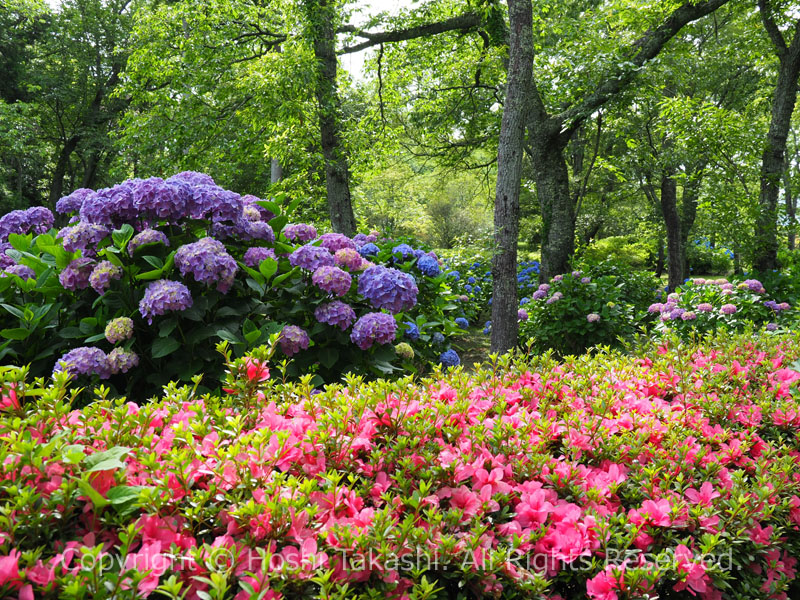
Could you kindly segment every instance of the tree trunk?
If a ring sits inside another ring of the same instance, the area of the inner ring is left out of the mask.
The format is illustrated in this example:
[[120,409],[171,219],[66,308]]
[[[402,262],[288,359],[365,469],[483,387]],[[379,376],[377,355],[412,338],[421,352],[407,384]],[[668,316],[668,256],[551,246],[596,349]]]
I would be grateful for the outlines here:
[[784,156],[792,115],[796,101],[798,81],[800,74],[800,20],[794,28],[795,32],[791,43],[788,47],[783,36],[771,16],[771,8],[767,4],[767,0],[759,0],[759,9],[764,26],[772,41],[779,58],[779,73],[773,99],[770,124],[762,157],[760,176],[759,213],[756,220],[754,246],[753,268],[756,272],[765,273],[777,268],[777,204],[780,184],[784,168]]
[[72,153],[77,147],[80,137],[76,135],[67,140],[59,153],[53,173],[50,189],[49,200],[49,205],[52,209],[63,194],[64,177],[69,165],[69,160]]
[[791,165],[787,159],[783,177],[784,179],[784,191],[788,221],[787,247],[791,251],[795,250],[796,240],[796,202],[797,200],[793,193],[791,178]]
[[283,169],[278,159],[272,158],[270,162],[270,183],[273,184],[277,183],[283,179]]
[[564,141],[557,131],[533,130],[529,127],[529,135],[537,194],[541,208],[543,223],[540,279],[545,282],[555,275],[567,272],[569,268],[569,261],[574,253],[575,221],[574,203],[570,193],[567,166],[564,154]]
[[660,202],[666,228],[667,238],[668,285],[670,293],[684,282],[683,270],[685,261],[681,233],[681,224],[677,206],[677,186],[675,180],[666,172],[662,177],[660,192]]
[[516,270],[519,227],[519,200],[522,169],[525,104],[532,74],[533,58],[532,13],[531,0],[508,0],[510,31],[507,85],[498,146],[498,167],[494,216],[494,237],[495,245],[492,268],[493,284],[491,351],[501,353],[516,347],[518,331],[518,311]]
[[682,281],[690,276],[687,251],[689,235],[693,227],[696,218],[699,193],[702,180],[702,173],[705,168],[705,163],[703,163],[689,173],[689,179],[683,184],[680,220],[680,224],[681,246],[683,258],[682,265]]
[[356,227],[349,185],[349,168],[347,155],[342,141],[341,130],[340,101],[337,88],[337,61],[335,44],[336,40],[334,21],[335,7],[330,0],[308,0],[307,4],[309,20],[313,29],[314,53],[319,67],[315,84],[315,94],[318,106],[321,143],[325,164],[326,188],[330,221],[334,231],[350,236],[355,234]]
[[659,236],[657,251],[657,260],[655,270],[655,275],[660,278],[663,273],[665,265],[665,255],[664,242],[663,237]]

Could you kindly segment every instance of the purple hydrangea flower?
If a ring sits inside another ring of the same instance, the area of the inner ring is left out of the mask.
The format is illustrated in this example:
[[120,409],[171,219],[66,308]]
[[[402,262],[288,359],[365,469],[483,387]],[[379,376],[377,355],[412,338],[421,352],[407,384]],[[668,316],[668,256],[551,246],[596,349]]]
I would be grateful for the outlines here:
[[733,314],[737,311],[737,307],[733,304],[728,303],[723,305],[720,310],[721,314],[729,315]]
[[519,309],[518,312],[518,320],[521,321],[526,321],[529,319],[529,315],[527,311],[524,309]]
[[740,284],[740,286],[743,286],[753,292],[757,293],[761,293],[765,291],[763,285],[759,280],[753,279],[747,279]]
[[109,226],[125,223],[134,223],[140,216],[133,203],[133,190],[138,180],[133,179],[111,187],[98,190],[95,194],[85,197],[80,209],[80,217],[82,221]]
[[783,302],[778,305],[778,308],[782,311],[788,310],[790,307],[789,303],[785,302]]
[[114,344],[131,338],[133,334],[134,326],[132,319],[125,317],[118,317],[108,322],[104,330],[105,337],[109,343]]
[[769,331],[775,331],[778,329],[778,325],[776,323],[772,322],[766,325],[766,329]]
[[356,249],[356,245],[350,238],[345,235],[337,233],[327,233],[320,236],[320,246],[329,250],[329,252],[334,253],[338,250],[346,248]]
[[696,313],[693,311],[686,311],[680,315],[680,318],[685,321],[695,320],[697,317]]
[[554,281],[562,281],[563,279],[563,275],[555,275],[553,278]]
[[96,374],[102,379],[106,379],[110,377],[111,373],[107,355],[100,349],[95,347],[78,347],[64,354],[57,362],[54,368],[53,373],[64,371],[69,372],[72,376],[83,375],[91,375]]
[[5,268],[4,268],[2,272],[3,276],[7,276],[4,274],[11,274],[16,275],[23,279],[36,279],[36,273],[29,267],[25,265],[19,264],[13,264]]
[[557,301],[563,299],[563,293],[558,291],[557,290],[546,302],[546,304],[552,304]]
[[86,188],[78,188],[70,194],[57,201],[56,206],[56,211],[61,214],[72,213],[79,213],[82,205],[87,198],[95,194],[94,190]]
[[261,221],[252,221],[245,219],[240,219],[232,225],[227,223],[217,222],[213,223],[211,229],[211,234],[215,237],[222,239],[234,237],[245,241],[258,240],[270,243],[275,241],[274,233],[271,227],[268,223]]
[[118,347],[113,349],[107,356],[107,363],[112,374],[125,373],[139,365],[139,358],[137,354]]
[[44,207],[39,206],[30,208],[26,210],[14,210],[0,217],[0,242],[6,242],[10,234],[25,234],[31,231],[36,234],[40,234],[48,231],[53,224],[54,218],[51,211]]
[[777,302],[773,300],[768,300],[763,302],[764,306],[771,309],[775,312],[779,312],[780,310],[779,306]]
[[411,308],[416,304],[418,288],[413,278],[408,274],[393,268],[388,268],[380,265],[376,265],[367,269],[361,276],[358,283],[358,292],[368,300],[374,308],[386,309],[395,314]]
[[582,271],[578,270],[574,270],[572,273],[572,277],[575,278],[580,278],[582,275]]
[[663,310],[664,306],[664,304],[660,303],[654,303],[649,306],[647,312],[652,314],[653,313],[659,313]]
[[317,238],[317,232],[315,227],[309,224],[291,224],[284,227],[283,232],[286,238],[294,242],[307,243]]
[[352,279],[349,273],[335,266],[322,266],[315,270],[312,276],[312,281],[314,285],[327,292],[336,296],[343,296],[350,290]]
[[170,246],[169,240],[165,234],[157,230],[148,228],[141,231],[132,238],[128,244],[128,252],[132,257],[136,249],[145,244],[160,243],[168,247]]
[[6,254],[6,251],[12,249],[11,243],[4,242],[0,242],[0,269],[4,269],[17,263],[12,258]]
[[92,271],[89,278],[89,282],[92,287],[99,295],[103,295],[110,285],[111,280],[120,279],[123,270],[109,261],[104,260],[97,264]]
[[89,279],[94,267],[95,262],[91,259],[85,257],[81,257],[71,261],[63,271],[59,275],[59,280],[61,284],[66,290],[74,291],[89,287]]
[[582,277],[580,281],[584,284],[587,284],[591,282],[591,278],[589,277]]
[[369,257],[374,256],[378,254],[380,250],[378,246],[373,243],[366,243],[358,248],[359,254],[363,257]]
[[217,290],[224,294],[228,292],[233,283],[238,267],[235,260],[227,252],[224,245],[214,238],[206,237],[197,242],[180,246],[175,255],[175,264],[185,278],[190,272],[196,281],[210,286],[216,284]]
[[586,316],[588,323],[595,323],[599,321],[600,319],[600,315],[596,313],[591,313]]
[[414,249],[407,244],[400,244],[392,248],[392,254],[395,260],[401,262],[414,258]]
[[70,252],[89,249],[93,253],[96,245],[110,234],[110,230],[106,226],[81,221],[73,226],[63,228],[58,232],[57,237],[62,239],[64,249]]
[[697,310],[701,312],[710,312],[713,310],[713,306],[709,303],[701,303],[697,305]]
[[394,341],[397,327],[396,321],[392,316],[385,313],[380,313],[374,312],[366,314],[359,319],[354,326],[350,336],[351,341],[362,350],[367,350],[375,344],[386,344]]
[[670,316],[671,320],[675,320],[681,317],[687,311],[683,308],[675,308],[671,311],[670,312]]
[[138,181],[133,188],[133,206],[141,214],[152,215],[158,219],[177,220],[184,218],[187,213],[187,204],[191,199],[184,186],[171,184],[158,177],[153,177]]
[[[241,197],[242,204],[243,204],[245,217],[251,220],[269,221],[276,216],[272,212],[258,204],[261,200],[261,199],[253,195],[248,194]],[[252,217],[256,214],[258,215],[257,219]]]
[[351,306],[341,301],[336,300],[319,306],[315,311],[314,315],[318,322],[337,327],[344,331],[355,321],[356,317],[355,312]]
[[362,233],[357,233],[352,239],[355,244],[357,248],[360,248],[366,244],[376,241],[376,236],[372,236]]
[[454,367],[460,365],[460,358],[456,351],[451,348],[440,355],[439,360],[442,365],[446,367]]
[[417,267],[423,275],[430,277],[437,277],[440,273],[440,268],[437,260],[430,256],[424,254],[417,260]]
[[547,295],[547,291],[545,290],[540,290],[542,289],[538,290],[532,294],[532,298],[535,300],[539,300],[544,299]]
[[538,290],[542,291],[547,292],[549,291],[551,287],[550,284],[546,283],[543,283],[538,286]]
[[357,250],[350,248],[341,248],[334,253],[335,263],[341,267],[346,268],[352,271],[359,271],[363,260]]
[[216,186],[216,184],[211,176],[203,173],[191,171],[183,171],[167,179],[167,183],[183,183],[188,184],[194,187],[199,186]]
[[239,194],[214,185],[200,185],[190,189],[191,196],[187,203],[187,212],[189,217],[195,219],[209,219],[214,223],[224,221],[235,223],[243,217],[243,203]]
[[268,258],[275,260],[277,260],[277,256],[272,248],[258,247],[251,247],[244,253],[243,260],[244,264],[255,269],[264,260]]
[[294,250],[289,257],[289,261],[292,266],[297,266],[310,271],[314,271],[323,266],[335,266],[335,261],[333,256],[327,249],[316,246],[308,245],[304,245]]
[[142,299],[139,304],[139,310],[142,316],[151,324],[154,316],[163,315],[171,311],[181,311],[190,308],[194,302],[187,287],[179,282],[161,279],[149,284]]
[[307,332],[301,328],[293,325],[288,325],[283,328],[279,342],[282,350],[286,356],[292,356],[298,353],[301,349],[305,350],[309,347],[310,339]]

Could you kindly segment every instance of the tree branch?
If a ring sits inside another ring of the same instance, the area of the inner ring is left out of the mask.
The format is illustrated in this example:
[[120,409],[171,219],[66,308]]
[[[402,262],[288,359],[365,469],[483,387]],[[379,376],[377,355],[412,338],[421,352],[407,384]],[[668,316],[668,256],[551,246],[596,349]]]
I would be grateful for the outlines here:
[[353,33],[356,37],[365,38],[366,41],[350,46],[343,47],[337,54],[347,54],[356,52],[385,43],[405,41],[451,31],[458,31],[467,32],[479,26],[481,22],[479,14],[473,13],[468,13],[441,21],[393,31],[379,32],[369,32],[358,29],[351,25],[346,25],[339,28],[337,33]]
[[771,15],[767,0],[758,0],[758,4],[759,12],[764,28],[767,33],[779,56],[783,55],[787,50],[787,46],[784,38]]
[[707,0],[697,3],[690,0],[677,9],[658,27],[649,30],[632,44],[635,53],[620,70],[607,76],[597,87],[594,93],[590,94],[580,104],[558,114],[555,118],[566,125],[561,134],[569,137],[576,128],[598,108],[604,104],[631,82],[640,68],[648,61],[656,57],[665,45],[687,24],[711,13],[728,2],[730,0]]

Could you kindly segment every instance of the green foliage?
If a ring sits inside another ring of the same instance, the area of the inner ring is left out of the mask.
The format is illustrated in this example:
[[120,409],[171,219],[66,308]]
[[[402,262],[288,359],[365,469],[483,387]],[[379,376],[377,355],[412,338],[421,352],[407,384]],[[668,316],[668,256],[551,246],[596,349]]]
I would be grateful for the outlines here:
[[653,266],[653,249],[651,245],[631,236],[614,236],[593,241],[579,253],[586,261],[594,263],[610,259],[627,266],[632,269],[642,269]]

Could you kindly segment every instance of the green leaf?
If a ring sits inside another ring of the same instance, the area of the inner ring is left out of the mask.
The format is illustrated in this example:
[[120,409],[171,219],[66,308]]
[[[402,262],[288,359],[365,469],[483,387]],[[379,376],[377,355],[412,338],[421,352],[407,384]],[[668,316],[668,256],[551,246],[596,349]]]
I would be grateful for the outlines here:
[[93,488],[89,482],[83,479],[77,479],[78,486],[83,494],[89,497],[95,508],[101,508],[108,505],[109,501],[104,498]]
[[178,324],[178,320],[173,317],[162,322],[159,326],[159,337],[167,337],[174,331]]
[[28,329],[20,328],[12,328],[0,330],[0,335],[6,339],[21,340],[27,339],[31,333]]
[[260,262],[259,269],[260,273],[268,280],[277,272],[278,268],[278,262],[271,258],[267,258]]
[[296,267],[286,273],[278,276],[273,280],[273,286],[277,286],[281,284],[285,280],[289,277],[297,272],[298,268]]
[[141,257],[155,269],[161,270],[164,266],[164,262],[160,258],[150,255]]
[[257,204],[273,213],[276,217],[282,214],[281,208],[279,204],[275,202],[267,200],[261,200],[255,203]]
[[161,278],[162,274],[162,269],[157,269],[155,270],[149,271],[138,274],[134,277],[138,280],[155,280]]
[[116,446],[105,451],[92,454],[86,457],[83,461],[83,465],[87,468],[87,472],[95,472],[100,471],[121,469],[126,467],[125,463],[120,460],[131,452],[130,448],[122,446]]
[[180,347],[180,343],[172,337],[165,337],[163,338],[159,338],[153,342],[151,349],[151,356],[154,358],[160,358],[168,355],[176,351]]
[[133,486],[119,485],[111,488],[108,492],[108,499],[117,512],[122,515],[128,515],[132,513],[138,508],[137,504],[141,490],[146,488],[143,486]]
[[319,350],[318,355],[320,363],[325,367],[329,369],[333,367],[336,363],[339,357],[339,353],[337,348],[326,347]]
[[65,446],[62,450],[62,460],[67,463],[72,464],[78,464],[87,457],[83,450],[83,446],[78,444]]
[[25,319],[23,309],[6,304],[0,304],[6,311],[20,319],[23,320]]
[[131,239],[134,233],[134,230],[132,226],[128,224],[124,224],[120,229],[112,232],[112,241],[116,247],[122,250],[130,239]]

